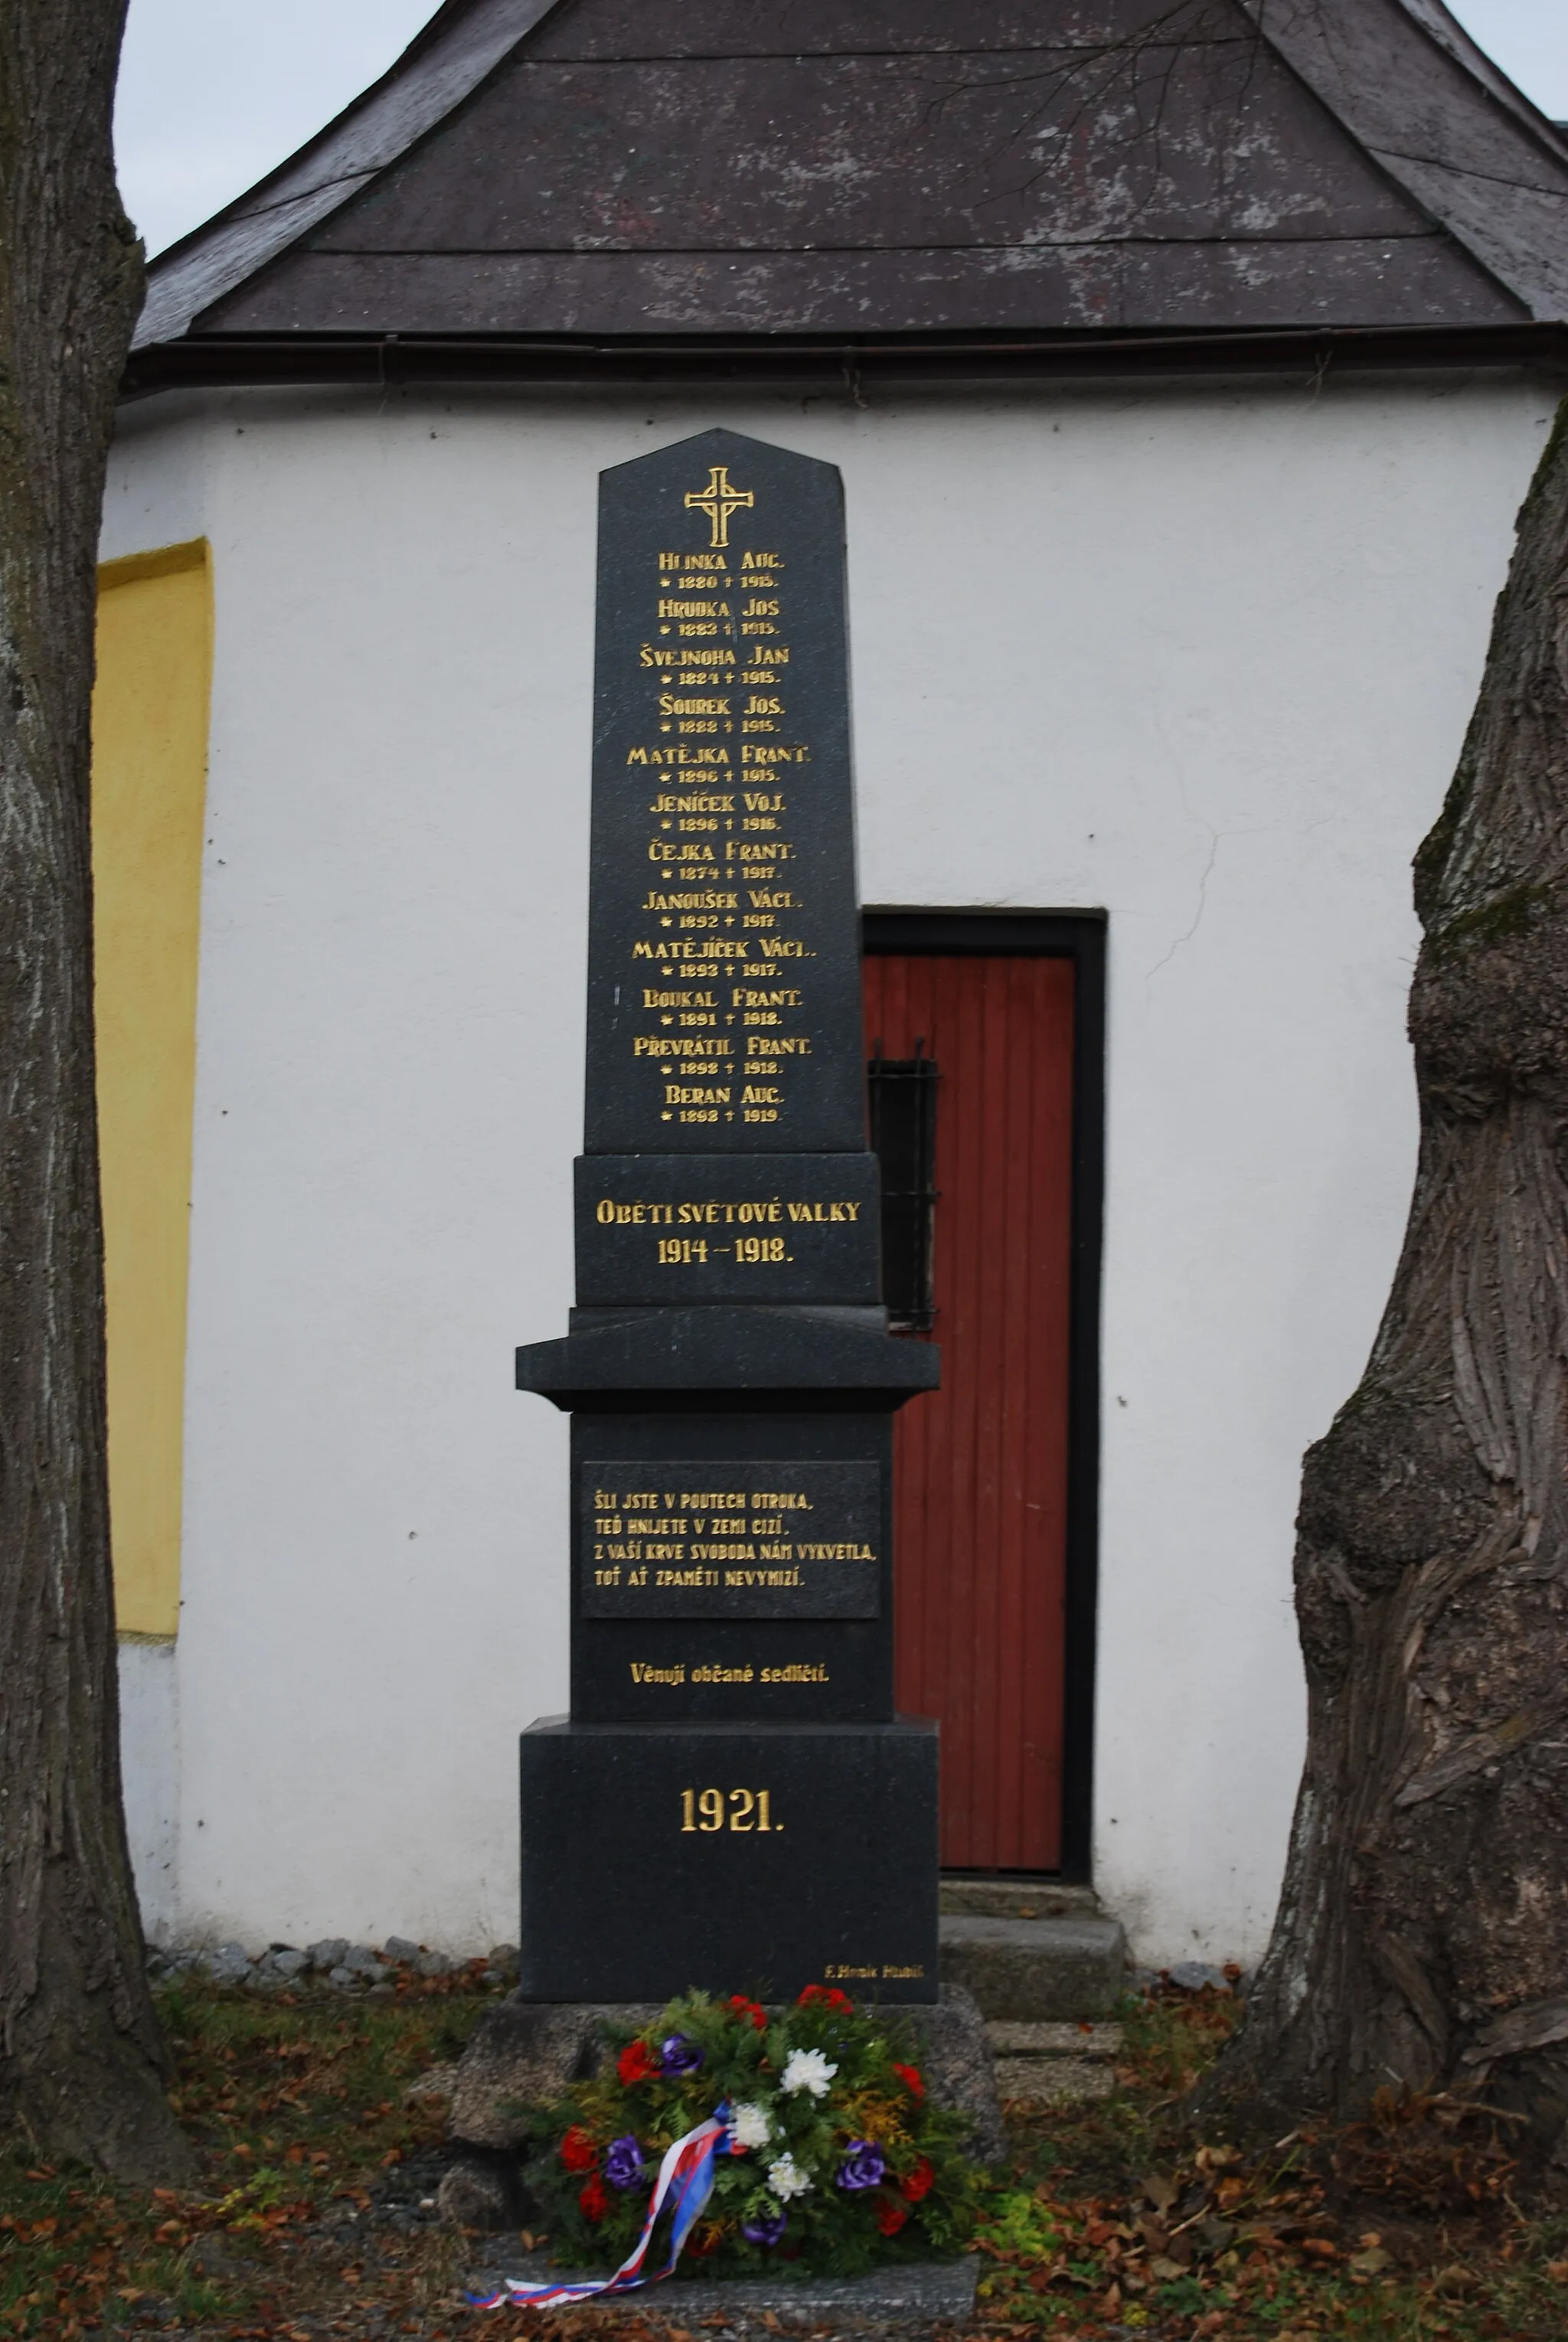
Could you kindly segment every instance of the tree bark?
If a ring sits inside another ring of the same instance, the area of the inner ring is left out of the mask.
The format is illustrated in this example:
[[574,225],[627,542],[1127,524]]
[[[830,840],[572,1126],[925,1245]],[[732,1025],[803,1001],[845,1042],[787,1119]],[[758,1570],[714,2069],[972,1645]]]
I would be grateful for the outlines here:
[[1381,2088],[1477,2087],[1527,2117],[1541,2155],[1562,2146],[1568,2110],[1568,406],[1564,406],[1522,513],[1511,575],[1499,603],[1479,701],[1443,814],[1415,858],[1415,899],[1424,934],[1408,1012],[1421,1106],[1421,1142],[1411,1216],[1388,1306],[1362,1384],[1304,1463],[1295,1566],[1296,1608],[1309,1692],[1308,1747],[1275,1930],[1238,2036],[1195,2103],[1194,2113],[1288,2127],[1305,2114],[1353,2115]]
[[96,544],[115,397],[142,290],[142,254],[115,187],[110,116],[126,0],[7,0],[0,16],[0,2110],[20,2118],[38,2150],[75,2156],[129,2180],[182,2176],[191,2155],[164,2097],[165,2053],[148,1991],[121,1803],[115,1641],[107,1511],[103,1282],[95,1090],[89,758]]

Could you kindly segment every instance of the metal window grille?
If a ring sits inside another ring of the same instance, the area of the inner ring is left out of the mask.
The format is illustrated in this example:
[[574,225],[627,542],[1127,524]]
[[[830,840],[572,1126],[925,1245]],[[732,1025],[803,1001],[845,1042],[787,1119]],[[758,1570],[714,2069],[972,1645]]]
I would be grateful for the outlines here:
[[914,1332],[931,1331],[935,1318],[934,1272],[934,1206],[940,1194],[934,1184],[938,1066],[926,1055],[924,1036],[917,1038],[913,1058],[886,1059],[879,1037],[867,1069],[871,1144],[880,1161],[884,1296],[894,1328]]

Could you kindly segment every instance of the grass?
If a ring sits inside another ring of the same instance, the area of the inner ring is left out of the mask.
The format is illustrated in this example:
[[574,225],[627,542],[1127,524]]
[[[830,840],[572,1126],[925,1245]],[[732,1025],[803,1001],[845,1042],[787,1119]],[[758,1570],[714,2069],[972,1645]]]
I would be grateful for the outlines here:
[[[1051,2111],[1011,2108],[1010,2155],[987,2188],[977,2342],[1112,2334],[1236,2341],[1561,2342],[1568,2331],[1568,2219],[1521,2207],[1505,2127],[1444,2099],[1386,2105],[1353,2130],[1292,2137],[1261,2156],[1183,2133],[1177,2100],[1235,2023],[1234,1997],[1213,1991],[1129,2001],[1116,2092],[1107,2100]],[[205,2342],[325,2342],[328,2336],[442,2337],[473,2331],[458,2287],[479,2247],[436,2227],[420,2201],[434,2188],[443,2125],[438,2106],[404,2101],[420,2073],[457,2055],[489,1997],[471,1978],[430,1989],[405,1977],[394,1999],[258,1998],[186,1982],[159,1995],[177,2070],[175,2106],[203,2155],[202,2185],[188,2196],[140,2197],[85,2172],[0,2151],[0,2338],[199,2333]],[[504,2310],[478,2319],[484,2330],[653,2337],[681,2313],[679,2291],[544,2319]]]

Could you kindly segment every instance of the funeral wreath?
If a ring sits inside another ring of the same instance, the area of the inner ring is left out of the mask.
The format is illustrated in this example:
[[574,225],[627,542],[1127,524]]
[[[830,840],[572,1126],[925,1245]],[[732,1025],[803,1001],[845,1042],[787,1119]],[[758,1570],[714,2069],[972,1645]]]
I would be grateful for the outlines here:
[[861,2013],[840,1989],[813,1985],[792,2007],[770,2011],[741,1995],[720,2000],[696,1992],[670,2003],[654,2023],[629,2039],[614,2038],[605,2069],[531,2118],[530,2187],[548,2227],[553,2261],[584,2269],[617,2267],[638,2241],[662,2159],[673,2144],[717,2114],[724,2127],[711,2194],[684,2247],[682,2274],[853,2276],[889,2261],[954,2257],[967,2247],[973,2224],[974,2177],[961,2148],[967,2118],[933,2105],[911,2045],[888,2012]]

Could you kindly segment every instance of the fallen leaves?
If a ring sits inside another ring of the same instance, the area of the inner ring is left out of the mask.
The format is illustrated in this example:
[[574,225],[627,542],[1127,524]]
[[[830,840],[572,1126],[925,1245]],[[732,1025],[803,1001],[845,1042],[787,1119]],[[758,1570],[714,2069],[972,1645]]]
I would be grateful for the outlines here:
[[1231,2142],[1186,2138],[1163,2087],[1173,2074],[1197,2072],[1238,2017],[1233,1996],[1156,1994],[1128,2022],[1123,2097],[1099,2106],[1044,2111],[1018,2124],[1022,2154],[982,2233],[989,2266],[981,2286],[984,2321],[1004,2333],[1089,2335],[1111,2317],[1131,2334],[1323,2342],[1331,2336],[1540,2337],[1561,2342],[1568,2260],[1547,2257],[1568,2244],[1568,2222],[1531,2224],[1510,2195],[1517,2167],[1513,2126],[1498,2110],[1448,2097],[1377,2100],[1364,2122],[1336,2132],[1293,2134],[1264,2155],[1248,2154]]
[[1142,2183],[1143,2193],[1145,2200],[1159,2213],[1166,2212],[1174,2202],[1178,2193],[1177,2182],[1169,2174],[1156,2173],[1145,2177]]
[[[1567,2327],[1568,2221],[1533,2225],[1513,2202],[1516,2155],[1508,2121],[1460,2100],[1378,2101],[1364,2123],[1333,2135],[1293,2135],[1261,2157],[1183,2135],[1171,2077],[1197,2072],[1237,2019],[1233,1995],[1156,1993],[1127,2015],[1123,2092],[1110,2100],[1020,2117],[1012,2167],[996,2177],[981,2234],[982,2294],[974,2327],[950,2342],[1046,2342],[1116,2328],[1142,2342],[1415,2342],[1560,2340]],[[343,2342],[371,2334],[438,2342],[694,2342],[677,2292],[553,2319],[463,2309],[456,2291],[470,2247],[437,2228],[394,2234],[383,2216],[389,2188],[415,2205],[433,2180],[397,2175],[440,2137],[439,2101],[409,2087],[460,2047],[452,1997],[291,2005],[212,1994],[185,1997],[174,2026],[185,2118],[209,2157],[205,2191],[135,2199],[50,2166],[0,2163],[0,2342],[85,2342],[113,2330],[135,2337],[175,2326],[215,2342]],[[527,2250],[548,2243],[532,2228],[518,2239]],[[786,2329],[771,2311],[760,2322],[770,2336]]]
[[378,2237],[375,2266],[354,2247],[361,2281],[351,2288],[336,2274],[346,2259],[339,2229],[365,2215],[410,2151],[430,2152],[440,2134],[434,2108],[404,2109],[401,2093],[414,2073],[457,2052],[487,1993],[464,2007],[448,1995],[368,2007],[334,2000],[298,2005],[183,1986],[164,1995],[183,2117],[205,2160],[205,2184],[191,2193],[117,2191],[73,2169],[0,2156],[0,2337],[6,2342],[70,2342],[111,2331],[199,2329],[212,2342],[276,2341],[289,2315],[307,2315],[312,2330],[295,2342],[335,2342],[340,2321],[362,2318],[361,2300],[433,2337],[462,2317],[450,2265],[457,2240],[434,2237],[421,2265],[394,2237]]

